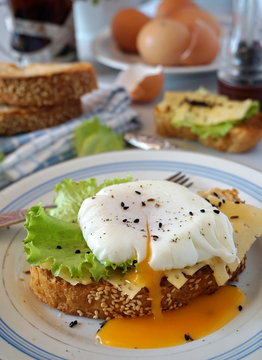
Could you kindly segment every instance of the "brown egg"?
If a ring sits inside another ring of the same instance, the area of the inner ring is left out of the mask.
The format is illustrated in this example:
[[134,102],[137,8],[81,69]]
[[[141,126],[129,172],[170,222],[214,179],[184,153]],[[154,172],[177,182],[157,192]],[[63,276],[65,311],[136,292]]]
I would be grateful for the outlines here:
[[121,50],[128,52],[132,52],[137,53],[136,42],[137,36],[142,27],[151,19],[141,12],[135,9],[131,8],[125,8],[116,13],[112,20],[111,24],[111,28],[112,36]]
[[220,46],[218,38],[214,31],[208,24],[201,20],[195,20],[192,26],[192,35],[190,43],[188,47],[182,55],[180,59],[180,64],[189,66],[196,65],[202,65],[211,63],[215,58],[220,50]]
[[138,51],[144,62],[153,65],[159,65],[170,66],[178,64],[180,59],[181,55],[188,46],[190,39],[190,34],[188,29],[183,25],[173,20],[161,18],[149,21],[140,31],[137,38],[137,45]]
[[156,17],[168,17],[172,14],[177,12],[184,8],[190,7],[197,8],[197,5],[192,2],[193,1],[187,0],[164,0],[162,1],[161,1],[157,8],[156,15]]
[[200,19],[204,21],[213,28],[213,29],[218,36],[221,34],[221,27],[219,23],[214,16],[203,10],[198,8],[187,8],[183,9],[178,12],[175,12],[169,17],[183,24],[189,28],[192,29],[193,23],[196,19]]

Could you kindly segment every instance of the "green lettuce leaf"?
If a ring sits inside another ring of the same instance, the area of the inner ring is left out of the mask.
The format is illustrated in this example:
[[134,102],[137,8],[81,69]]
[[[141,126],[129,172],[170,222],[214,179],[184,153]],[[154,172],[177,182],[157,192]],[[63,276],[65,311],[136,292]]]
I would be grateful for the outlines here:
[[88,247],[79,226],[76,222],[77,214],[82,202],[86,197],[95,195],[102,187],[125,182],[132,181],[131,176],[124,179],[105,180],[101,185],[97,184],[95,179],[84,180],[77,183],[69,179],[66,179],[56,186],[57,196],[56,202],[58,206],[57,209],[52,209],[53,215],[48,211],[43,208],[41,204],[33,207],[27,212],[26,217],[25,227],[27,231],[27,236],[24,240],[24,248],[27,255],[27,261],[32,265],[50,269],[53,275],[62,277],[67,281],[71,279],[86,283],[90,282],[92,278],[97,281],[108,278],[112,272],[121,270],[124,274],[133,264],[133,258],[122,264],[114,264],[108,261],[104,263],[99,262],[98,260]]
[[111,128],[105,125],[101,124],[98,118],[94,118],[90,120],[85,120],[81,125],[74,130],[74,143],[76,150],[78,156],[82,156],[104,152],[120,150],[124,149],[124,144],[123,135],[115,134]]
[[83,180],[76,182],[70,179],[65,179],[55,186],[54,190],[56,193],[56,197],[54,201],[56,208],[48,210],[49,214],[62,220],[69,222],[77,223],[77,215],[79,210],[82,203],[86,198],[94,196],[98,191],[107,186],[123,183],[129,182],[133,180],[129,175],[125,178],[115,178],[111,180],[105,180],[102,184],[98,185],[95,178],[90,178],[87,180]]
[[191,121],[190,117],[187,117],[181,121],[178,122],[174,121],[171,122],[172,126],[177,127],[177,128],[182,126],[189,127],[191,131],[203,139],[208,137],[217,138],[224,136],[231,130],[233,126],[239,124],[246,119],[254,115],[259,112],[259,101],[253,101],[246,114],[244,118],[240,120],[230,120],[214,125],[203,125],[195,124]]

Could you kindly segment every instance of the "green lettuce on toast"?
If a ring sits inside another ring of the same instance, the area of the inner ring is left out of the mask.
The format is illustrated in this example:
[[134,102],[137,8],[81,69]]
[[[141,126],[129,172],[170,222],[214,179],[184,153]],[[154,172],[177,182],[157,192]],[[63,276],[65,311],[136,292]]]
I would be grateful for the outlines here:
[[56,208],[45,210],[41,204],[31,207],[26,215],[25,227],[27,231],[27,236],[24,240],[24,248],[27,255],[27,261],[32,265],[49,269],[54,276],[58,276],[73,284],[80,282],[84,284],[91,283],[93,278],[96,281],[108,278],[113,271],[120,271],[124,273],[132,266],[135,259],[131,259],[125,263],[116,265],[110,262],[102,263],[98,261],[87,245],[83,237],[82,232],[77,222],[77,217],[79,209],[85,198],[94,196],[99,190],[110,185],[123,183],[132,181],[132,177],[128,177],[122,179],[118,178],[111,180],[105,180],[102,184],[98,185],[96,179],[92,178],[76,182],[70,179],[66,179],[55,186],[56,197],[55,201]]

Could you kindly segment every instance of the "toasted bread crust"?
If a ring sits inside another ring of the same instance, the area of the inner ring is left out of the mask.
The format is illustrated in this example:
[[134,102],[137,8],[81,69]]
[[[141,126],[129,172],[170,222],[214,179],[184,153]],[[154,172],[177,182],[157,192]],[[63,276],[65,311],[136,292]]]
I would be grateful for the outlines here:
[[156,127],[158,134],[165,136],[176,137],[185,139],[198,141],[202,144],[220,151],[235,153],[239,153],[247,151],[254,147],[262,139],[262,113],[257,114],[250,118],[235,126],[224,136],[215,139],[211,137],[203,139],[200,138],[195,134],[191,132],[190,128],[186,127],[177,127],[172,126],[169,112],[160,112],[159,108],[156,106],[154,110],[154,114],[156,123]]
[[31,107],[30,108],[24,107],[14,107],[10,108],[0,111],[0,135],[11,135],[38,130],[41,129],[59,125],[82,114],[82,108],[81,101],[78,99],[74,100],[69,100],[65,103],[60,104],[51,106]]
[[[98,319],[107,319],[125,317],[134,317],[143,316],[151,314],[151,301],[147,287],[143,288],[131,299],[107,281],[92,282],[88,285],[77,284],[73,285],[58,277],[54,277],[49,270],[33,266],[30,269],[31,275],[30,287],[39,299],[50,306],[59,310],[67,314],[83,316]],[[204,266],[191,276],[186,276],[188,281],[179,289],[176,288],[164,277],[161,282],[162,300],[161,305],[163,311],[174,310],[186,305],[193,299],[200,295],[210,294],[217,290],[218,286],[214,277],[213,272],[209,266]],[[245,258],[233,274],[230,279],[235,280],[240,272],[245,268]]]
[[0,63],[0,103],[18,106],[47,106],[64,103],[67,99],[77,99],[83,95],[97,88],[96,78],[94,69],[91,64],[87,63],[57,64],[32,64],[24,68],[20,68],[10,64]]

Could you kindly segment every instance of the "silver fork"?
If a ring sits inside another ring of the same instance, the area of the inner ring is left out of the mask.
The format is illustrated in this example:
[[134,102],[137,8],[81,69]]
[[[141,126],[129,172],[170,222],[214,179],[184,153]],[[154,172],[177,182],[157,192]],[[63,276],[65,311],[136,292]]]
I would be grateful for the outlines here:
[[[10,212],[2,213],[0,213],[0,229],[2,228],[11,226],[21,222],[25,222],[25,214],[27,213],[28,209],[21,209],[23,210],[18,210]],[[188,177],[180,172],[177,173],[164,180],[169,181],[170,181],[184,186],[188,188],[192,186],[193,184]],[[44,208],[52,208],[56,206],[54,205],[46,205],[48,206],[44,206]]]

